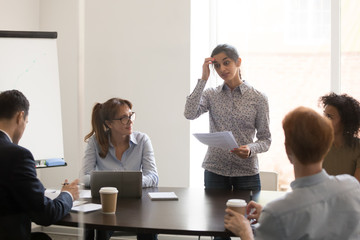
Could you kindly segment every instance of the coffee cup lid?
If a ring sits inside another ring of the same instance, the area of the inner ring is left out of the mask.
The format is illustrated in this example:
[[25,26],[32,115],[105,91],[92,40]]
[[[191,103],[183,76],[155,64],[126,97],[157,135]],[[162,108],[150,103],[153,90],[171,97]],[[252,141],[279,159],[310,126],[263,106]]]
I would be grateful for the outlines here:
[[118,193],[118,191],[116,187],[102,187],[99,191],[99,193],[109,194],[114,193]]
[[231,207],[245,207],[246,205],[246,201],[242,199],[229,199],[226,204],[226,206]]

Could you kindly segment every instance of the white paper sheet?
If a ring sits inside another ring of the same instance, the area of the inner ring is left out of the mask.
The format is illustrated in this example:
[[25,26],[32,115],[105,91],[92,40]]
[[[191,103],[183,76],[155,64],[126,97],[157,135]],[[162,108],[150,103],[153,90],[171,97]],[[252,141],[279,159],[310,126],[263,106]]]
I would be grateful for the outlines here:
[[54,199],[60,194],[60,190],[56,189],[46,189],[45,192],[45,196],[53,200]]
[[[54,189],[46,189],[45,192],[45,196],[53,200],[60,194],[60,190]],[[73,203],[73,207],[79,206],[87,202],[88,201],[82,200],[75,200]],[[90,191],[88,190],[80,190],[80,199],[83,192],[84,195],[83,191]],[[84,193],[87,194],[87,192]]]
[[212,147],[216,147],[228,150],[231,150],[235,148],[239,148],[239,146],[236,141],[231,131],[223,131],[225,132],[205,133],[195,133],[193,134],[198,140],[204,144]]
[[80,190],[79,197],[80,198],[91,198],[91,190],[87,190],[83,189],[84,190]]
[[178,200],[178,199],[177,195],[173,192],[149,192],[148,195],[149,196],[151,200]]
[[71,211],[83,212],[87,212],[94,211],[98,210],[102,208],[101,204],[87,203],[88,204],[84,204],[77,206],[72,207]]
[[[51,199],[53,200],[54,199],[60,194],[60,190],[56,189],[46,189],[45,192],[45,196],[46,196]],[[86,190],[84,189],[79,191],[79,198],[91,198],[91,192],[90,190]]]

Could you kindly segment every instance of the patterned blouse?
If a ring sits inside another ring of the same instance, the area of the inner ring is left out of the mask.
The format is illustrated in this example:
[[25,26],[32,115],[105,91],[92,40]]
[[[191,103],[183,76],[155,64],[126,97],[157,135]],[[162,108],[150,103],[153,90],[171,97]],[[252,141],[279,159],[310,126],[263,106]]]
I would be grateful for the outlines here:
[[[271,142],[271,136],[269,128],[269,107],[267,97],[262,93],[256,90],[245,81],[232,91],[225,83],[215,88],[209,88],[204,90],[207,81],[199,79],[197,84],[192,94],[187,97],[184,114],[186,118],[192,120],[197,118],[202,114],[209,111],[210,132],[231,131],[239,145],[248,145],[252,153],[249,158],[243,159],[228,150],[212,147],[208,147],[202,167],[207,170],[214,173],[225,176],[251,176],[259,173],[257,153],[265,152],[269,149]],[[255,133],[257,140],[254,142]]]

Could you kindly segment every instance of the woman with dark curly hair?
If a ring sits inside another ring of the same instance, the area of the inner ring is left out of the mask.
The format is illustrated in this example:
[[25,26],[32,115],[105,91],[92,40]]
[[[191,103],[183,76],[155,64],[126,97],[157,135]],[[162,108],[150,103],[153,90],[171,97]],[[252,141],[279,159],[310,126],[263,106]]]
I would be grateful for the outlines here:
[[359,137],[360,125],[360,102],[346,94],[339,95],[331,92],[330,94],[320,97],[319,102],[324,109],[324,114],[332,123],[334,131],[334,141],[332,146],[323,163],[323,168],[331,175],[348,174],[352,175],[360,181],[360,141]]

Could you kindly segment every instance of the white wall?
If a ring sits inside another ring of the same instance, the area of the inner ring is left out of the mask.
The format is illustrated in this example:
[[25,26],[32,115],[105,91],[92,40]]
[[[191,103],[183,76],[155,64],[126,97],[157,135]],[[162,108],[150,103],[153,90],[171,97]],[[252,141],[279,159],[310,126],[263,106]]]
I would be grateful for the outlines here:
[[79,177],[79,173],[81,165],[82,153],[82,132],[79,128],[79,120],[81,111],[79,108],[78,94],[79,64],[79,16],[78,1],[68,0],[40,0],[40,29],[43,31],[54,31],[58,32],[58,37],[57,41],[58,49],[59,72],[62,112],[64,147],[64,158],[69,166],[65,167],[59,167],[39,170],[43,182],[47,187],[58,188],[60,183],[66,178],[72,180]]
[[23,0],[19,1],[7,0],[0,0],[0,30],[36,31],[40,30],[39,29],[39,0]]
[[[77,178],[80,170],[84,147],[83,138],[90,129],[91,110],[95,102],[102,102],[114,96],[130,99],[133,103],[137,116],[134,129],[148,134],[152,140],[160,178],[159,186],[189,186],[189,123],[183,116],[185,99],[189,92],[190,60],[190,0],[140,0],[126,1],[122,0],[84,1],[86,6],[79,5],[79,1],[67,0],[14,1],[10,0],[0,0],[0,30],[38,30],[58,32],[58,46],[65,156],[69,166],[40,170],[41,178],[46,187],[58,187],[65,177],[71,179]],[[81,57],[84,57],[85,68],[81,67]],[[84,33],[84,41],[79,41],[81,33]],[[85,28],[78,24],[84,19]],[[79,55],[80,49],[84,49],[84,55]],[[86,17],[81,18],[83,10]],[[81,75],[85,75],[83,83]],[[9,14],[14,12],[18,15]]]
[[114,96],[126,98],[133,102],[133,110],[138,114],[134,126],[135,130],[147,133],[152,140],[160,178],[160,186],[189,186],[189,122],[184,118],[183,114],[186,95],[189,93],[190,60],[190,1],[176,0],[145,0],[122,1],[116,0],[96,1],[86,1],[85,22],[85,106],[86,131],[90,131],[90,122],[91,110],[95,102],[102,102]]

